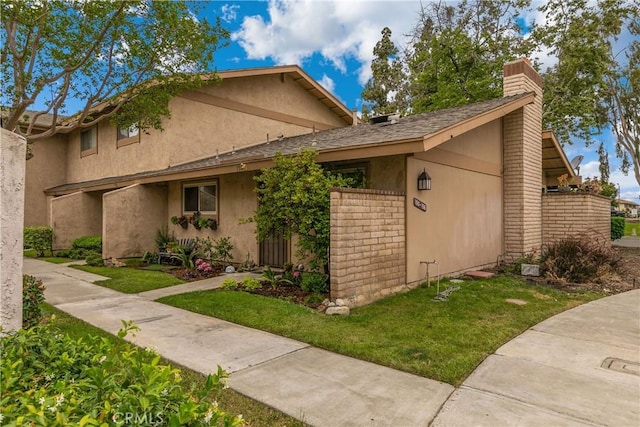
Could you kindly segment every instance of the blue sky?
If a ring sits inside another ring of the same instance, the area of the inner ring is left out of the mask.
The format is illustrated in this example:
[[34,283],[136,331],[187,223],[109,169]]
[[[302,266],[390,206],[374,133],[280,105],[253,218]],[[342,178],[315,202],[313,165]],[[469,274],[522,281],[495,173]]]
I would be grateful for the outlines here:
[[[231,33],[230,45],[218,51],[215,60],[215,66],[220,70],[288,64],[298,64],[313,78],[331,92],[350,109],[355,108],[360,110],[362,103],[360,96],[363,85],[370,76],[370,62],[373,57],[373,48],[380,37],[381,30],[386,26],[392,30],[394,40],[399,47],[407,42],[406,36],[416,23],[421,1],[345,0],[341,1],[319,0],[266,0],[262,1],[211,1],[204,4],[204,15],[210,19],[221,18],[223,26]],[[600,135],[610,152],[611,181],[621,186],[622,198],[640,201],[640,189],[631,173],[626,177],[619,170],[619,161],[615,156],[612,132],[608,131]],[[578,155],[584,156],[580,171],[583,177],[599,176],[597,149],[597,144],[588,147],[576,140],[573,144],[564,144],[569,160]],[[524,16],[525,22],[538,21],[545,19],[538,11]],[[551,65],[556,60],[544,52],[539,55],[543,65]]]

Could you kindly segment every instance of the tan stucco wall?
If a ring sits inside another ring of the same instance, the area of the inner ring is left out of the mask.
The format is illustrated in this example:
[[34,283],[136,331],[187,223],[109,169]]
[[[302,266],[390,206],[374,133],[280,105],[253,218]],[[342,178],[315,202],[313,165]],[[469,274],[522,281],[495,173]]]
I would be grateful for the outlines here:
[[166,221],[170,231],[174,232],[177,238],[208,238],[215,240],[224,237],[230,237],[233,247],[233,262],[244,263],[248,252],[253,262],[258,262],[259,254],[255,231],[255,224],[251,223],[240,224],[240,219],[245,219],[253,216],[257,207],[257,198],[254,191],[255,183],[253,179],[253,172],[249,172],[204,179],[200,179],[194,182],[203,182],[213,180],[218,180],[218,230],[203,229],[197,231],[191,224],[186,230],[181,227],[170,222],[170,217],[182,215],[182,184],[190,181],[169,183],[169,200]]
[[25,173],[26,139],[4,129],[0,129],[0,328],[0,335],[18,330],[22,327],[22,302],[23,297],[22,286],[23,252],[23,217],[25,189],[24,185]]
[[65,136],[58,135],[53,137],[34,142],[31,148],[34,156],[26,162],[25,197],[25,213],[24,218],[25,226],[45,226],[49,224],[49,197],[44,194],[45,189],[66,183],[66,151],[67,145]]
[[[441,274],[452,274],[496,262],[497,258],[503,251],[502,182],[500,174],[501,156],[500,121],[496,121],[454,139],[431,151],[407,158],[406,212],[407,216],[407,282],[411,284],[425,279],[426,267],[421,261],[437,261]],[[417,191],[417,177],[425,168],[431,177],[432,189],[428,191]],[[414,206],[414,197],[427,204],[426,213]],[[436,266],[430,266],[430,275],[435,276]]]
[[72,241],[79,237],[91,235],[102,235],[102,192],[96,192],[86,193],[84,192],[78,192],[50,199],[50,215],[51,221],[50,225],[54,230],[54,234],[53,249],[59,249],[71,248]]
[[404,191],[405,187],[406,166],[405,155],[397,155],[395,156],[373,158],[369,159],[369,179],[367,188],[379,190],[396,191]]
[[543,226],[543,244],[549,244],[566,237],[574,237],[583,233],[600,239],[610,245],[611,224],[610,207],[610,199],[605,197],[592,194],[569,192],[545,193],[542,198]]
[[[140,142],[118,148],[116,142],[116,128],[108,122],[99,123],[97,154],[80,158],[80,132],[70,133],[67,155],[68,169],[68,182],[76,182],[162,169],[181,163],[215,155],[217,149],[220,153],[230,151],[233,146],[237,148],[266,141],[268,133],[271,140],[280,135],[289,136],[312,132],[312,125],[301,125],[224,108],[206,103],[187,99],[188,93],[184,97],[179,96],[170,101],[171,117],[163,122],[164,131],[149,130],[147,134],[141,133]],[[239,102],[304,119],[337,126],[345,126],[344,122],[313,96],[288,77],[283,84],[278,75],[226,80],[221,86],[213,86],[198,89],[198,93],[213,95],[218,98]]]
[[142,256],[145,251],[153,252],[157,250],[155,239],[157,230],[166,224],[167,212],[167,200],[168,194],[166,185],[134,185],[106,193],[102,195],[103,205],[102,214],[103,258],[122,258]]

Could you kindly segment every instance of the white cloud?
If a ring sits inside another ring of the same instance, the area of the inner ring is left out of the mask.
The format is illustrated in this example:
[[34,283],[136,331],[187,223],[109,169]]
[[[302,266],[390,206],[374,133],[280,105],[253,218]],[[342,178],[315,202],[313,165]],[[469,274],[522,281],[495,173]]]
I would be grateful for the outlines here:
[[325,88],[325,89],[333,94],[335,94],[335,82],[330,77],[325,74],[324,73],[322,77],[318,82],[319,84]]
[[229,24],[237,19],[237,12],[240,7],[240,6],[236,4],[237,5],[224,4],[221,8],[221,19]]
[[361,65],[357,72],[360,83],[365,83],[370,76],[370,63],[373,58],[373,48],[381,36],[382,29],[386,26],[392,30],[394,41],[399,45],[405,45],[404,35],[408,34],[415,23],[420,5],[418,1],[387,2],[379,1],[358,1],[276,0],[269,0],[268,15],[266,19],[258,15],[245,17],[239,30],[231,35],[232,40],[237,41],[246,52],[249,59],[272,59],[279,64],[302,64],[317,52],[342,73],[347,73],[346,59],[356,59]]

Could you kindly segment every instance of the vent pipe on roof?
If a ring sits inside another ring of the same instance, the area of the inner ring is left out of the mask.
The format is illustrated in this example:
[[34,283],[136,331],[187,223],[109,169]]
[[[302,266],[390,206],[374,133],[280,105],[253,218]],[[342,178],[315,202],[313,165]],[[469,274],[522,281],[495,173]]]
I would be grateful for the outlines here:
[[352,126],[355,127],[358,125],[358,121],[359,121],[357,114],[357,110],[358,109],[354,108],[352,110]]

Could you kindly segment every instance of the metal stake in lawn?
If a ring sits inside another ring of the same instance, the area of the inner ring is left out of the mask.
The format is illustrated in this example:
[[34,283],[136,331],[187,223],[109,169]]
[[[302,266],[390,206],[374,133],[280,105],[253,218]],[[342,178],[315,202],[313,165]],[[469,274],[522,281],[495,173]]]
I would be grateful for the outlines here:
[[434,261],[421,261],[420,264],[426,264],[426,273],[425,277],[427,282],[428,287],[430,288],[429,266],[434,263],[437,269],[437,293],[439,293],[440,276],[439,273],[439,265],[436,260],[432,260]]

